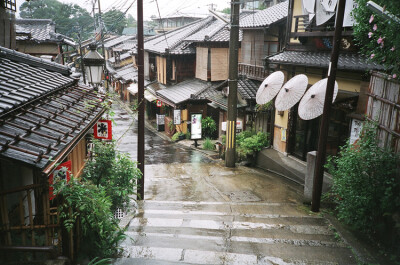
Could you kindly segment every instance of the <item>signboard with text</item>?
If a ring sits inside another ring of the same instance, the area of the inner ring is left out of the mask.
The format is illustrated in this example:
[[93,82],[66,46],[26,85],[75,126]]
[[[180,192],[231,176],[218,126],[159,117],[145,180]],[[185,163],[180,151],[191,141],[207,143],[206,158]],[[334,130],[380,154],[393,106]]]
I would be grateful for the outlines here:
[[181,110],[177,109],[174,109],[174,125],[180,125],[181,123]]
[[95,124],[94,129],[94,138],[99,139],[113,140],[112,139],[112,121],[110,120],[100,120]]
[[201,139],[202,137],[202,127],[201,123],[202,119],[202,114],[200,113],[194,113],[192,114],[191,115],[191,139],[194,140]]

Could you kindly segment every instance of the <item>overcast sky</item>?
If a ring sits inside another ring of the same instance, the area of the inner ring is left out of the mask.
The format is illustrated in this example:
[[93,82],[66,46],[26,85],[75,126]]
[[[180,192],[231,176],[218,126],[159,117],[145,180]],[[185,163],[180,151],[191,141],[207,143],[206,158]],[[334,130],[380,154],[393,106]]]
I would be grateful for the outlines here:
[[[158,0],[159,9],[162,17],[172,14],[178,11],[186,13],[204,13],[208,9],[210,4],[216,5],[216,10],[221,10],[225,8],[230,6],[230,2],[227,0]],[[131,14],[135,19],[137,16],[137,2],[134,0],[100,0],[102,12],[104,12],[114,7],[124,12],[130,5],[134,2],[131,8],[129,9],[128,14]],[[143,0],[144,12],[144,19],[149,20],[152,15],[159,16],[158,14],[156,2],[155,0]],[[59,2],[68,3],[72,3],[77,4],[91,12],[94,0],[63,0]],[[19,9],[20,5],[25,1],[22,0],[17,0],[17,13],[19,13]],[[37,0],[30,0],[35,1]]]

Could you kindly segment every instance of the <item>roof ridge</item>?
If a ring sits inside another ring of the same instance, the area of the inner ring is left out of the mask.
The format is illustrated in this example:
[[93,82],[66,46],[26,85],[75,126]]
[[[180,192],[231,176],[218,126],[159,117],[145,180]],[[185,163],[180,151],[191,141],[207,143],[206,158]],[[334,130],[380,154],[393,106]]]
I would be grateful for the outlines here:
[[12,61],[15,61],[27,64],[28,65],[36,67],[40,67],[52,72],[57,72],[62,74],[68,76],[70,75],[70,71],[68,67],[60,64],[47,61],[33,56],[2,47],[0,45],[0,57],[6,58]]

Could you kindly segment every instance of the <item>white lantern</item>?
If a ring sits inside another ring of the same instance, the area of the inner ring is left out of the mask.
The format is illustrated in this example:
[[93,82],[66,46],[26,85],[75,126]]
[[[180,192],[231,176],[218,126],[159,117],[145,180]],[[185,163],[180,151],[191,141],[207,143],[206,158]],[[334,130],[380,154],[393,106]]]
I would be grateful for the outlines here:
[[88,80],[89,83],[93,85],[98,84],[100,84],[102,80],[103,67],[104,63],[104,59],[96,50],[96,44],[93,43],[89,45],[90,51],[84,56],[83,61],[83,62]]

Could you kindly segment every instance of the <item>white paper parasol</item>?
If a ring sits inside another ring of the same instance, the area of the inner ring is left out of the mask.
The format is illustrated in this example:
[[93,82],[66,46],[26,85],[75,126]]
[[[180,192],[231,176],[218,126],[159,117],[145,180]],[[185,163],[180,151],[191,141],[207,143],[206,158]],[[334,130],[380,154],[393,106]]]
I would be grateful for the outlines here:
[[300,100],[304,93],[306,89],[308,84],[308,80],[307,76],[303,74],[299,74],[290,79],[281,89],[277,97],[275,102],[275,106],[278,111],[283,111],[291,108],[292,107]]
[[[325,96],[327,87],[327,83],[328,79],[326,78],[319,81],[312,86],[305,94],[300,102],[299,106],[298,113],[301,119],[306,120],[310,120],[315,118],[319,116],[323,113]],[[335,82],[334,93],[332,102],[334,102],[336,98],[338,91],[338,85],[336,81]]]
[[261,84],[257,92],[256,96],[256,100],[257,104],[261,104],[259,105],[265,104],[272,100],[277,94],[281,88],[283,84],[284,80],[284,75],[282,71],[278,71],[269,75]]

